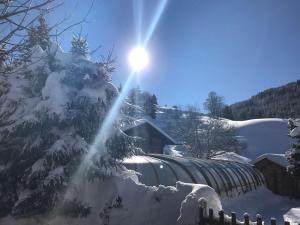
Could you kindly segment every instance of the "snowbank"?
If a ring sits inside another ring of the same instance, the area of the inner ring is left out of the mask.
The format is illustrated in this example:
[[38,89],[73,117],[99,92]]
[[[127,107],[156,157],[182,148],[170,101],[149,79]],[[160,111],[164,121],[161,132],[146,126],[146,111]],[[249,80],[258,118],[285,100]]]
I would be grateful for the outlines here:
[[247,143],[247,147],[242,154],[244,156],[251,159],[255,159],[259,156],[265,153],[270,153],[281,154],[285,152],[289,148],[290,142],[288,135],[289,132],[288,127],[287,120],[283,119],[272,118],[268,119],[257,119],[242,121],[233,121],[227,120],[230,124],[237,128],[237,130],[240,136],[243,136]]
[[[131,178],[111,177],[101,181],[98,180],[93,183],[86,182],[82,182],[80,186],[74,190],[73,195],[84,202],[88,202],[92,208],[91,213],[87,218],[79,219],[65,218],[61,216],[53,215],[46,217],[37,217],[26,219],[15,220],[9,217],[0,220],[0,224],[13,225],[35,224],[40,225],[44,224],[51,225],[71,224],[76,225],[86,224],[84,225],[105,224],[116,225],[122,224],[123,225],[160,225],[175,224],[196,225],[198,216],[198,204],[201,199],[206,199],[209,208],[214,208],[216,212],[222,209],[219,197],[213,189],[205,185],[193,184],[189,184],[177,182],[176,187],[164,187],[166,186],[152,187],[147,186],[135,182],[136,178]],[[121,203],[116,208],[116,199],[121,196]]]
[[299,223],[300,219],[300,208],[293,208],[291,209],[283,216],[285,221],[287,221],[291,223],[291,224],[295,224],[295,225]]
[[[230,214],[232,211],[236,212],[238,218],[241,220],[243,219],[243,215],[246,211],[250,216],[251,221],[255,221],[256,214],[260,214],[264,217],[262,219],[269,223],[271,217],[275,217],[278,223],[282,224],[284,216],[286,218],[286,214],[291,208],[300,206],[300,200],[290,199],[291,198],[281,196],[274,194],[265,187],[261,187],[256,190],[234,198],[222,197],[221,200],[223,208],[226,214]],[[300,214],[291,213],[294,217],[290,216],[290,219],[300,221]]]

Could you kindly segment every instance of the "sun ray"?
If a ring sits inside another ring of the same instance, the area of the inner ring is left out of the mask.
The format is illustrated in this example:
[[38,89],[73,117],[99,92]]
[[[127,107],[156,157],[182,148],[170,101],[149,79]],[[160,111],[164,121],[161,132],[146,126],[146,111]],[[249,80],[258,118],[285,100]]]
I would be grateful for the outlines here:
[[94,140],[94,141],[90,147],[87,154],[82,161],[79,166],[77,170],[72,177],[70,184],[71,184],[68,188],[65,193],[65,198],[67,195],[69,190],[71,190],[73,186],[78,184],[82,175],[82,173],[86,167],[88,164],[89,166],[90,161],[96,153],[100,155],[100,156],[104,154],[105,154],[105,142],[109,136],[111,134],[114,123],[118,117],[119,113],[119,111],[121,108],[123,104],[124,100],[127,96],[130,88],[132,85],[133,79],[136,75],[135,76],[135,72],[131,72],[122,90],[109,111],[98,132]]
[[[117,118],[118,118],[120,109],[122,106],[126,97],[127,97],[129,90],[132,85],[133,79],[140,71],[132,71],[129,76],[121,92],[115,101],[113,105],[109,111],[98,132],[93,143],[90,148],[87,154],[82,161],[73,177],[72,176],[71,186],[79,182],[80,180],[81,174],[84,169],[86,165],[88,165],[90,161],[96,153],[100,154],[100,155],[105,153],[105,142],[111,133],[113,125]],[[153,20],[152,20],[146,34],[145,40],[141,41],[141,34],[142,16],[143,0],[134,0],[137,2],[136,9],[137,7],[136,25],[137,39],[137,43],[143,43],[144,48],[147,45],[152,35],[167,4],[168,0],[162,0],[158,6],[155,14]],[[68,191],[67,189],[66,195]]]
[[141,32],[142,34],[142,29],[143,7],[143,0],[133,0],[133,4],[134,20],[135,25],[136,37],[138,45],[140,45],[142,41]]
[[162,0],[159,4],[155,13],[154,18],[153,18],[149,27],[145,38],[143,42],[143,46],[146,47],[148,43],[151,38],[152,35],[155,30],[160,19],[168,2],[168,0]]

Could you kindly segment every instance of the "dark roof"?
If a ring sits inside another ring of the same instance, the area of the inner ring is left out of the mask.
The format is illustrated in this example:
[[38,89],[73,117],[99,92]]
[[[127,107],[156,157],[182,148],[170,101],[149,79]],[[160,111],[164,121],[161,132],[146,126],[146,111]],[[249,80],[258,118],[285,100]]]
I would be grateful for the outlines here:
[[260,156],[256,159],[250,162],[253,164],[256,164],[262,161],[263,160],[268,160],[274,163],[283,167],[285,167],[289,164],[288,163],[287,159],[286,159],[284,154],[275,154],[268,153],[264,154]]
[[168,144],[174,145],[178,144],[177,141],[176,141],[160,128],[153,123],[146,119],[140,119],[135,121],[134,120],[134,124],[123,129],[123,130],[125,133],[129,131],[143,126],[147,124],[147,125],[151,127],[159,133],[167,140]]

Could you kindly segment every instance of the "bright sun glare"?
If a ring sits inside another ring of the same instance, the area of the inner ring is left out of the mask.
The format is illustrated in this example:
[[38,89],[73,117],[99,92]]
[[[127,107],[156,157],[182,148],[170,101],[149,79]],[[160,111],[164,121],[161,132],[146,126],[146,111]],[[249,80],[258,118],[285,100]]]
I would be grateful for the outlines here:
[[134,48],[130,51],[128,60],[131,67],[135,72],[138,72],[146,68],[149,63],[149,57],[147,52],[145,48],[139,46]]

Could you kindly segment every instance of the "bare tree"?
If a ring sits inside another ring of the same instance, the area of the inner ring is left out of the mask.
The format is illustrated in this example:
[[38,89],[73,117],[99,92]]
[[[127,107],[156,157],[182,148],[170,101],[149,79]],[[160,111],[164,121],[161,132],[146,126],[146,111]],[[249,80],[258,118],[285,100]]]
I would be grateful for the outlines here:
[[204,157],[209,158],[213,157],[221,152],[233,152],[240,153],[246,146],[238,140],[237,135],[236,129],[225,121],[217,119],[210,119],[203,124],[202,128],[197,131],[199,135],[201,140],[201,152],[205,153]]
[[32,0],[17,1],[9,0],[0,0],[0,24],[1,28],[0,37],[0,45],[6,56],[0,59],[5,61],[0,62],[2,64],[8,59],[12,57],[16,51],[20,48],[27,35],[27,32],[39,17],[41,13],[45,14],[49,12],[60,5],[62,4],[60,3],[55,4],[55,0],[45,0],[37,2]]
[[205,110],[208,111],[209,115],[213,117],[220,117],[222,116],[222,112],[224,105],[224,99],[221,95],[220,97],[216,92],[209,92],[208,97],[205,101],[203,105]]
[[186,145],[187,148],[192,155],[197,158],[210,158],[222,152],[235,152],[240,153],[245,147],[244,143],[242,143],[238,140],[236,129],[227,122],[227,121],[214,118],[203,117],[200,113],[199,109],[194,106],[189,106],[187,111],[184,114],[184,118],[178,120],[174,126],[174,130],[181,138]]
[[175,134],[180,137],[186,146],[190,151],[193,155],[193,156],[198,158],[202,158],[203,154],[202,149],[203,151],[201,140],[201,138],[199,134],[199,131],[202,125],[199,108],[196,106],[192,105],[187,107],[187,110],[183,112],[182,118],[178,118],[175,124],[173,124],[173,129],[172,129]]
[[[51,12],[63,4],[63,2],[56,0],[41,0],[37,1],[31,0],[25,0],[21,1],[13,0],[0,0],[0,72],[3,71],[3,67],[8,64],[10,64],[22,48],[27,37],[36,21],[43,16]],[[95,0],[92,0],[91,4],[85,16],[81,20],[64,27],[65,22],[70,19],[70,15],[58,20],[58,22],[49,28],[49,33],[51,32],[50,36],[56,38],[63,33],[73,27],[81,24],[87,21],[87,18],[93,6]]]

